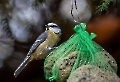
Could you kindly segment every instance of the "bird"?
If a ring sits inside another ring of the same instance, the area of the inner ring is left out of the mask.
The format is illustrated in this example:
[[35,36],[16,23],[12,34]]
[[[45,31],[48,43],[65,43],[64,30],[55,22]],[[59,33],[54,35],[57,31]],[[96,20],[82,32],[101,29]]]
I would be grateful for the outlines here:
[[45,32],[44,32],[38,36],[38,37],[34,43],[31,47],[28,53],[27,54],[27,55],[23,61],[20,65],[16,70],[14,73],[14,76],[17,77],[21,71],[25,68],[28,63],[34,60],[37,60],[44,59],[50,51],[56,48],[57,47],[55,47],[60,40],[61,38],[61,33],[62,35],[60,27],[55,23],[48,23],[46,26],[45,24],[46,28]]

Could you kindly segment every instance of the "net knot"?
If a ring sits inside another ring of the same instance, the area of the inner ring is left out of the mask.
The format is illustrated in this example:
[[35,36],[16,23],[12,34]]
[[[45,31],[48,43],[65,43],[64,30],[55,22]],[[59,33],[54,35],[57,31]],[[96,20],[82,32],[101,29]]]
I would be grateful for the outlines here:
[[75,26],[74,29],[75,32],[81,35],[81,34],[85,34],[86,35],[92,39],[96,37],[96,34],[93,33],[89,34],[86,30],[86,24],[84,23],[80,23],[80,24]]

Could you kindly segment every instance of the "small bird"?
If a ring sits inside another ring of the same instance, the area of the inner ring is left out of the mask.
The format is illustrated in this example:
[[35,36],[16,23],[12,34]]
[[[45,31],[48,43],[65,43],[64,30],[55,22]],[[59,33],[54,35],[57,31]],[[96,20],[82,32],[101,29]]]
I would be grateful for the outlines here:
[[60,37],[62,33],[61,34],[61,29],[60,28],[57,24],[53,23],[48,23],[46,26],[45,24],[46,28],[45,32],[42,33],[36,40],[30,49],[27,55],[24,60],[16,70],[14,73],[14,76],[17,77],[19,73],[23,70],[28,63],[33,60],[37,60],[44,59],[51,50],[54,49],[56,44],[60,41]]

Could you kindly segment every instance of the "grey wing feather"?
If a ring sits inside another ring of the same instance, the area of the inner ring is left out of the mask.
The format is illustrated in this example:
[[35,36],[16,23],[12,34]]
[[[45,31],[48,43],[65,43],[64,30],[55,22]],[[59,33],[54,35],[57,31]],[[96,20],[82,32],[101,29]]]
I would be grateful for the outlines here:
[[32,46],[24,60],[16,70],[14,73],[14,75],[16,78],[19,74],[25,67],[29,62],[30,56],[31,58],[31,53],[33,53],[36,48],[43,42],[45,41],[48,35],[48,34],[49,33],[45,32],[40,35]]
[[38,46],[47,39],[48,35],[48,34],[49,33],[45,32],[41,34],[36,40],[30,49],[27,55],[28,56],[32,55],[30,54],[33,53]]

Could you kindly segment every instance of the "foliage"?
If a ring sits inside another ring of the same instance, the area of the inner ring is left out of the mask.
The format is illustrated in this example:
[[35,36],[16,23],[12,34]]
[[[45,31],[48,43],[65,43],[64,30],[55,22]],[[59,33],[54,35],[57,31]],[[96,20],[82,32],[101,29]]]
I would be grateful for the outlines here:
[[[109,8],[110,4],[114,4],[112,5],[114,6],[116,2],[116,0],[100,0],[99,4],[96,8],[96,13],[101,13],[101,12],[109,10]],[[94,1],[96,0],[92,0]]]

